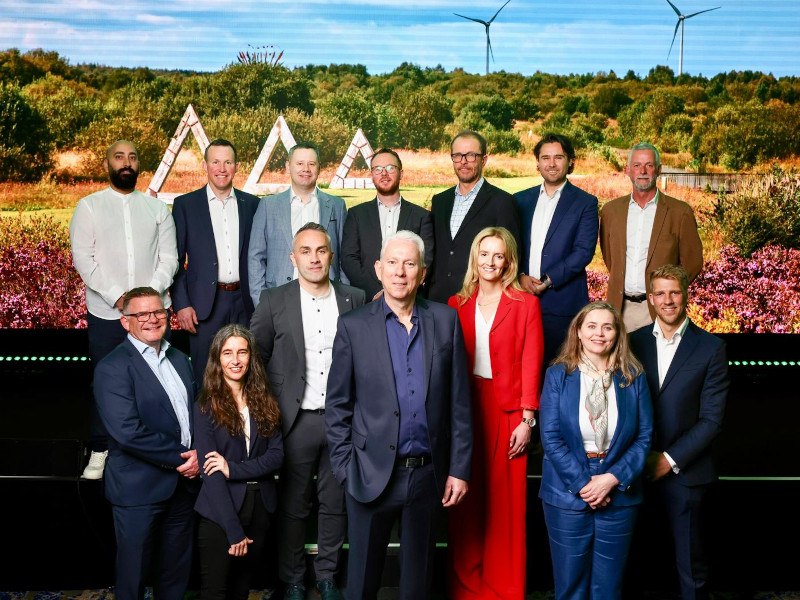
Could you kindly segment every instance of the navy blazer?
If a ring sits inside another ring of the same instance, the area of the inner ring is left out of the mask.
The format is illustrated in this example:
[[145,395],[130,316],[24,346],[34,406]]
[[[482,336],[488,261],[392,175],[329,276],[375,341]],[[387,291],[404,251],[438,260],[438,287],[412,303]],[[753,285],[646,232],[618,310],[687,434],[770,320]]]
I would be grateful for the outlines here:
[[598,199],[567,181],[562,191],[545,238],[541,261],[541,273],[531,273],[529,264],[531,240],[531,226],[541,187],[537,186],[514,194],[521,221],[521,244],[519,249],[520,271],[538,279],[546,273],[554,284],[539,296],[543,313],[573,317],[589,301],[586,268],[593,258],[597,244],[599,223]]
[[[333,348],[333,361],[328,379],[325,417],[331,464],[335,477],[358,502],[366,503],[377,499],[388,484],[395,465],[399,435],[400,413],[387,335],[383,302],[373,302],[340,316]],[[472,451],[472,429],[469,380],[465,349],[456,311],[449,307],[417,297],[416,303],[424,342],[424,377],[427,421],[434,468],[439,493],[443,494],[447,476],[465,480],[469,480]]]
[[[94,393],[99,413],[108,432],[109,451],[103,478],[106,498],[116,506],[133,506],[151,504],[167,500],[174,492],[181,476],[175,469],[186,461],[179,455],[188,450],[181,442],[180,425],[167,393],[136,347],[127,338],[96,365],[94,373]],[[193,374],[188,357],[171,345],[165,353],[186,387],[190,420],[192,413],[191,406],[195,397]]]
[[[540,407],[540,427],[544,456],[539,496],[544,502],[561,508],[575,510],[589,510],[589,506],[579,495],[581,489],[590,482],[591,476],[579,424],[579,411],[584,406],[580,394],[580,373],[578,369],[567,375],[564,364],[557,364],[547,369]],[[613,375],[618,413],[618,422],[610,442],[607,455],[601,465],[601,473],[611,472],[620,482],[610,495],[613,506],[629,506],[642,503],[641,477],[650,447],[653,427],[653,412],[650,395],[644,374],[640,374],[629,386],[622,387],[623,380],[618,372]]]
[[[213,307],[218,284],[218,259],[208,202],[207,187],[205,186],[195,191],[176,197],[173,204],[172,214],[175,222],[179,265],[170,291],[175,312],[190,306],[195,309],[199,322],[207,319]],[[259,203],[259,198],[234,188],[238,208],[239,230],[239,271],[242,294],[248,321],[255,308],[249,292],[247,255],[253,219]]]
[[656,342],[653,332],[654,325],[645,326],[632,333],[630,337],[632,350],[643,364],[653,400],[655,413],[654,451],[667,452],[681,470],[676,481],[686,486],[704,485],[715,481],[717,476],[712,455],[712,442],[721,430],[729,384],[725,346],[722,340],[689,322],[662,384],[659,380]]
[[[272,514],[278,505],[273,473],[281,467],[283,460],[283,442],[280,427],[268,438],[259,434],[255,420],[250,416],[250,441],[249,456],[246,450],[244,434],[232,438],[226,428],[213,423],[210,414],[203,414],[200,404],[196,403],[194,409],[195,439],[203,483],[194,509],[202,516],[216,523],[225,531],[228,541],[231,545],[242,541],[246,536],[238,515],[244,501],[247,483],[252,481],[260,483],[260,493],[265,509]],[[206,454],[215,450],[227,460],[230,478],[226,479],[222,472],[218,471],[209,476],[202,473]]]

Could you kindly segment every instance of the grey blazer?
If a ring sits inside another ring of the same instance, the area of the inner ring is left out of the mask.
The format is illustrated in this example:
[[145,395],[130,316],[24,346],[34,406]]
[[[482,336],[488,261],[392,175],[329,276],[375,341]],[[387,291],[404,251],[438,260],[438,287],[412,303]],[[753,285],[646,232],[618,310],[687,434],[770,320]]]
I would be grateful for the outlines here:
[[[248,252],[248,274],[250,293],[253,303],[257,306],[263,290],[280,286],[292,280],[294,269],[289,256],[292,249],[291,210],[291,188],[276,195],[266,197],[261,200],[254,216]],[[316,190],[319,202],[320,222],[326,229],[330,237],[334,255],[330,273],[331,279],[349,283],[340,266],[340,248],[346,212],[344,199]]]
[[[284,437],[289,433],[298,413],[305,389],[306,364],[299,280],[294,280],[287,284],[274,288],[264,290],[251,321],[250,327],[256,339],[268,375],[271,391],[277,399],[281,413],[282,430]],[[365,295],[362,290],[346,285],[333,282],[334,290],[340,315],[364,304]]]

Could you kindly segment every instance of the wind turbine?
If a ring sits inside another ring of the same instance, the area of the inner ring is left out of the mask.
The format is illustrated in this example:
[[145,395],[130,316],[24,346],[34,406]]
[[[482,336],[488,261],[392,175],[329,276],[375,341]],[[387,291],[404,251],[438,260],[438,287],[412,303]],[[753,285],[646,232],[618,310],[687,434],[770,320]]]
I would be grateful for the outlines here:
[[719,9],[722,7],[717,7],[697,12],[687,15],[683,15],[680,11],[670,0],[666,0],[672,8],[678,17],[668,55],[668,59],[680,26],[681,32],[679,63],[679,71],[678,76],[682,75],[684,36],[684,26],[685,20],[704,13]]
[[486,73],[488,76],[489,70],[489,57],[491,52],[492,58],[494,60],[489,33],[490,26],[495,19],[502,10],[511,0],[507,0],[494,15],[492,18],[487,21],[469,17],[456,13],[453,14],[462,18],[485,25],[487,47],[486,45]]

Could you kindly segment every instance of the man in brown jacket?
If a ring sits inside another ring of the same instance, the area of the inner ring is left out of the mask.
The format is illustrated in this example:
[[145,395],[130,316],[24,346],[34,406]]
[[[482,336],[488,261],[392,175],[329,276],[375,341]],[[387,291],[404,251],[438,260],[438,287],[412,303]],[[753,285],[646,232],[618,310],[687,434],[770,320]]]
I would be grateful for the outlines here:
[[653,322],[655,315],[648,303],[646,283],[651,272],[666,264],[683,265],[692,281],[699,274],[703,265],[702,243],[699,237],[694,212],[688,204],[660,192],[656,186],[657,178],[661,171],[660,152],[650,143],[639,143],[631,148],[625,170],[631,180],[633,188],[630,196],[622,196],[606,203],[600,211],[600,244],[603,257],[609,272],[607,300],[621,311],[627,330],[632,331]]

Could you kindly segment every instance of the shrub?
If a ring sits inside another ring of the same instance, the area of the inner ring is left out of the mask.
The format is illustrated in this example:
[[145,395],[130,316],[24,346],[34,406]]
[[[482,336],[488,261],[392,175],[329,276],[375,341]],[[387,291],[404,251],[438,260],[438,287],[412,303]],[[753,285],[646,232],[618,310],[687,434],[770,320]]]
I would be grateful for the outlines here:
[[418,149],[427,148],[433,150],[437,150],[444,146],[448,140],[446,135],[445,128],[453,119],[451,108],[451,101],[443,95],[435,92],[428,88],[416,91],[401,90],[392,96],[391,105],[397,117],[399,128],[400,145],[404,148],[411,149]]
[[469,101],[463,108],[458,119],[463,122],[465,128],[476,130],[482,129],[487,124],[499,131],[507,131],[513,127],[514,117],[514,108],[506,99],[498,95],[478,95]]
[[50,152],[52,147],[52,136],[42,115],[30,105],[17,86],[0,84],[0,180],[36,181],[52,167]]
[[620,85],[603,85],[591,100],[591,108],[593,112],[600,113],[612,118],[616,118],[620,110],[633,102],[633,101]]
[[209,118],[202,118],[203,126],[210,140],[219,137],[227,139],[235,145],[237,150],[237,159],[244,165],[251,166],[257,158],[279,114],[277,110],[270,106],[265,105],[254,109],[247,109],[240,112],[223,113]]
[[67,229],[48,216],[18,217],[4,217],[0,238],[0,328],[73,328],[85,326],[84,286],[77,272],[73,269]]

